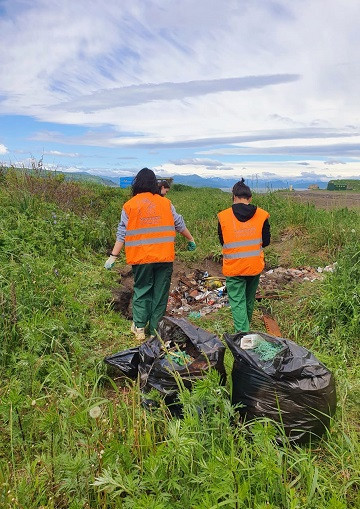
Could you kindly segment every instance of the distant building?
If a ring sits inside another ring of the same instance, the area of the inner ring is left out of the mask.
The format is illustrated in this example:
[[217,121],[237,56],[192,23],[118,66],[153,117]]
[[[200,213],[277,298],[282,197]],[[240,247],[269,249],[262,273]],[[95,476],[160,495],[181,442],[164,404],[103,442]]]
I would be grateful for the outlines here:
[[319,185],[317,184],[310,184],[308,187],[309,190],[317,190],[319,189]]
[[327,186],[327,190],[348,190],[350,189],[346,183],[342,183],[330,181]]
[[124,188],[123,189],[127,188],[131,186],[133,182],[133,177],[121,177],[120,176],[119,181],[120,188]]

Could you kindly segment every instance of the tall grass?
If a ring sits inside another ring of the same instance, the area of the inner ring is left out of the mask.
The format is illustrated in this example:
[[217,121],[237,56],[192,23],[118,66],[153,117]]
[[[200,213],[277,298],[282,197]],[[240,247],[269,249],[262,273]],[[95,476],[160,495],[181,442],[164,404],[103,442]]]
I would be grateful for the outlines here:
[[[281,238],[291,231],[302,235],[297,256],[308,262],[318,251],[326,254],[328,262],[338,259],[338,270],[320,283],[312,283],[294,292],[290,300],[270,303],[285,335],[309,347],[334,370],[338,381],[339,407],[330,432],[320,442],[304,447],[277,446],[275,436],[282,431],[266,420],[244,425],[238,422],[230,401],[231,386],[221,387],[215,372],[198,382],[192,392],[182,390],[180,396],[184,411],[183,419],[173,419],[160,397],[158,409],[148,412],[141,404],[142,395],[137,383],[111,379],[106,374],[103,359],[105,355],[131,346],[130,323],[111,309],[111,287],[117,284],[117,275],[102,268],[107,249],[111,247],[122,204],[129,197],[124,191],[97,186],[60,182],[8,172],[0,178],[0,368],[0,507],[33,509],[38,508],[257,508],[341,509],[359,506],[359,443],[356,431],[357,422],[359,309],[358,214],[344,210],[327,212],[279,198],[274,194],[254,197],[254,201],[270,211],[275,255],[281,256]],[[219,248],[216,236],[216,212],[230,205],[230,195],[210,189],[171,190],[170,196],[178,211],[182,213],[199,246],[195,254],[183,252],[183,238],[177,239],[177,255],[193,261],[217,256]],[[231,321],[230,310],[226,308],[201,321],[201,325],[221,335]]]

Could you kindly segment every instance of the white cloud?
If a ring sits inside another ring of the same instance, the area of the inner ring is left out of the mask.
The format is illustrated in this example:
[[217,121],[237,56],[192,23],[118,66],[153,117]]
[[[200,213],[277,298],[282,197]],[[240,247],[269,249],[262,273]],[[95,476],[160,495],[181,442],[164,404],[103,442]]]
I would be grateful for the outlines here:
[[330,129],[298,128],[300,129],[277,129],[265,131],[239,132],[228,136],[208,137],[190,137],[185,135],[174,138],[167,136],[162,137],[125,135],[125,133],[121,135],[115,131],[97,132],[92,130],[81,136],[66,136],[61,133],[52,131],[45,131],[33,133],[32,140],[49,141],[58,143],[116,147],[132,147],[151,148],[155,147],[176,148],[182,147],[187,148],[197,148],[218,145],[233,145],[241,148],[220,148],[197,152],[201,154],[239,154],[243,145],[254,147],[254,154],[262,143],[266,142],[266,149],[272,142],[272,146],[284,145],[284,140],[290,140],[286,142],[291,146],[307,142],[314,145],[316,139],[323,144],[331,144],[334,137],[340,142],[349,138],[357,140],[357,133],[352,129]]
[[[216,0],[185,0],[169,5],[160,0],[107,0],[61,0],[3,0],[0,28],[3,43],[0,47],[0,114],[29,115],[46,122],[84,126],[91,129],[87,134],[75,138],[52,133],[37,133],[32,139],[90,146],[147,148],[212,147],[202,155],[267,154],[321,156],[340,160],[346,156],[360,158],[359,140],[354,138],[359,125],[360,109],[358,86],[360,33],[357,21],[360,16],[360,1],[327,0],[325,8],[321,0],[304,0],[300,2],[250,0],[223,2]],[[218,144],[247,144],[243,147],[212,148]]]
[[347,164],[346,162],[339,160],[329,160],[325,161],[326,166],[327,165],[342,164]]
[[259,147],[247,146],[243,146],[236,148],[224,148],[207,150],[198,152],[199,154],[218,155],[237,155],[241,156],[248,155],[271,155],[318,156],[331,157],[335,156],[352,157],[360,158],[360,142],[355,143],[320,143],[317,145],[308,144],[310,145],[286,145],[271,147],[273,146],[263,146]]
[[186,159],[182,159],[170,161],[173,164],[177,166],[188,165],[204,166],[211,167],[216,167],[223,166],[223,162],[211,159],[193,158],[188,158]]
[[196,80],[185,82],[148,83],[140,85],[133,85],[125,87],[99,91],[87,96],[82,96],[71,101],[57,105],[55,109],[64,109],[67,111],[79,111],[90,112],[113,108],[114,106],[119,107],[133,106],[155,101],[164,101],[181,100],[192,97],[203,96],[210,94],[215,94],[221,92],[237,92],[243,90],[247,90],[263,88],[268,86],[295,81],[301,78],[297,75],[291,74],[279,74],[277,75],[265,75],[227,78],[208,80]]
[[63,152],[55,150],[52,150],[48,151],[44,151],[44,155],[48,155],[64,157],[74,158],[79,157],[80,154],[76,153],[71,153]]
[[0,155],[3,155],[8,153],[8,150],[6,146],[2,144],[0,144]]

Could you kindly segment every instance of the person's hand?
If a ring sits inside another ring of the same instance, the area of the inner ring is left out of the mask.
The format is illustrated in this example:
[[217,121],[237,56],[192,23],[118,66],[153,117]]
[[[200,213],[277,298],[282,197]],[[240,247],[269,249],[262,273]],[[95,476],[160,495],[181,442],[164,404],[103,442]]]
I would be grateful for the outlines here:
[[193,241],[189,241],[187,245],[187,250],[190,251],[194,251],[196,248],[196,243]]
[[110,255],[107,261],[105,262],[104,267],[105,268],[110,270],[113,267],[117,257]]

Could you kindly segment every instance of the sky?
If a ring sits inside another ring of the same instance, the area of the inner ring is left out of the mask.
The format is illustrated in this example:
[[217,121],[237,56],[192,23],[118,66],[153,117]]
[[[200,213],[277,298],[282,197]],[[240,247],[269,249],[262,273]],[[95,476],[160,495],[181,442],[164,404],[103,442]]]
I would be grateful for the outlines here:
[[360,0],[120,0],[0,0],[0,163],[26,166],[41,159],[46,168],[67,171],[86,171],[96,175],[131,176],[144,166],[153,168],[159,176],[198,174],[204,177],[311,179],[349,178],[360,177],[360,57]]

